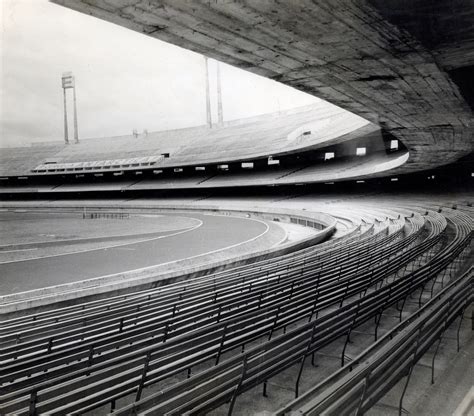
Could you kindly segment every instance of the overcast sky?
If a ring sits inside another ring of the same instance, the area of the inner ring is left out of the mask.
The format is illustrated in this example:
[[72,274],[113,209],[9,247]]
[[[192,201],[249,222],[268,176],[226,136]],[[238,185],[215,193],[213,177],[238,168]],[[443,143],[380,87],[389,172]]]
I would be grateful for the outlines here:
[[[0,0],[2,26],[1,41],[1,77],[0,82],[1,146],[22,145],[36,141],[63,140],[63,119],[61,75],[65,71],[72,71],[76,78],[79,132],[81,138],[130,134],[133,129],[153,131],[205,124],[205,81],[203,56],[95,18],[50,3],[46,0]],[[230,120],[315,103],[316,98],[280,84],[221,63],[224,115],[224,120]],[[211,63],[211,76],[215,74],[215,64]],[[72,125],[72,107],[68,113]]]

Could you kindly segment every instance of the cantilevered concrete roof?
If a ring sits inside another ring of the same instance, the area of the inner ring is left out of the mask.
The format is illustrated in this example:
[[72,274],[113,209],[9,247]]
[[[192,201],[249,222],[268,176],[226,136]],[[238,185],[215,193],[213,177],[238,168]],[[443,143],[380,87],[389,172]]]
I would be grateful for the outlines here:
[[258,0],[247,1],[125,0],[51,0],[56,3],[129,28],[281,82],[324,99],[382,126],[385,130],[404,142],[410,152],[409,162],[397,172],[419,170],[450,163],[472,151],[474,138],[472,104],[472,86],[468,83],[474,69],[473,2],[432,0],[359,0],[282,1]]

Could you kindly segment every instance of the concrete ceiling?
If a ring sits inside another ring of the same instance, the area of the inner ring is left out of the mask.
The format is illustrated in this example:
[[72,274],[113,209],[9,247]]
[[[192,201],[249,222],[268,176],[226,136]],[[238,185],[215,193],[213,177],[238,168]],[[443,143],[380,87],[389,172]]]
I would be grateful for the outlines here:
[[474,131],[472,104],[472,85],[474,57],[474,8],[472,0],[351,0],[290,1],[268,0],[237,1],[217,0],[51,0],[56,3],[129,28],[281,82],[326,100],[382,126],[384,130],[403,141],[410,151],[410,159],[404,167],[397,169],[399,173],[414,171],[450,163],[473,151]]

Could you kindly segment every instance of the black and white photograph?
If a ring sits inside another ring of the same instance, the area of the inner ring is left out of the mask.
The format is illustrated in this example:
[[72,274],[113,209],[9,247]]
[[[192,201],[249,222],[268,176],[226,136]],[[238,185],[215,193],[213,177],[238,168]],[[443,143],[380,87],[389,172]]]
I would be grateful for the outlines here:
[[474,416],[474,0],[0,0],[0,416],[136,416]]

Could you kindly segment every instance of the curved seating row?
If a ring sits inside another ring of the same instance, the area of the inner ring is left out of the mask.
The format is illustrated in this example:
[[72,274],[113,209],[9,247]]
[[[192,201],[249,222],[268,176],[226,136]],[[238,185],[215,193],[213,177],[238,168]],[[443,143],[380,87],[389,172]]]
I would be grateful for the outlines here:
[[[323,316],[312,321],[313,314],[307,309],[304,317],[309,318],[310,322],[269,341],[252,348],[248,352],[229,359],[203,373],[195,379],[191,378],[158,393],[118,410],[118,414],[155,412],[161,414],[182,414],[207,411],[235,398],[236,394],[244,391],[258,384],[263,383],[271,377],[299,361],[307,350],[309,328],[311,334],[318,334],[316,344],[318,349],[334,340],[346,332],[353,322],[359,323],[373,316],[380,308],[380,303],[373,305],[370,294],[362,297]],[[358,294],[366,292],[368,287],[373,284],[375,280],[362,282],[352,278],[360,287],[351,294]],[[382,276],[386,276],[392,270],[382,267]],[[390,292],[382,301],[388,303],[391,299]],[[347,293],[339,294],[339,300],[344,300]],[[195,396],[195,389],[199,389],[201,393]],[[319,298],[313,291],[313,300]],[[368,276],[373,275],[373,271],[369,271]],[[251,362],[255,366],[252,371]],[[345,316],[346,311],[351,316]],[[363,301],[364,306],[359,308]],[[355,302],[359,307],[354,307]]]
[[[455,232],[450,244],[440,248],[448,239],[445,216],[431,211],[399,207],[372,213],[373,224],[362,223],[343,237],[288,255],[162,288],[43,313],[6,322],[0,328],[2,339],[0,360],[5,371],[0,378],[3,394],[0,398],[0,407],[4,413],[82,413],[107,404],[118,414],[145,413],[182,414],[206,411],[229,401],[234,405],[237,395],[261,383],[342,336],[347,336],[357,326],[380,315],[387,307],[405,299],[416,290],[421,290],[469,244],[472,237],[472,224],[468,215],[458,212],[449,213],[448,222]],[[188,372],[188,378],[155,393],[143,393],[183,372]],[[125,397],[134,402],[115,410],[117,401]],[[370,218],[370,211],[361,206],[358,214]],[[394,218],[380,219],[384,212]],[[197,374],[191,372],[199,367]],[[409,263],[411,271],[406,273]]]
[[[262,170],[234,171],[217,173],[205,172],[196,172],[192,174],[175,173],[171,176],[163,176],[162,171],[158,169],[154,178],[143,179],[135,175],[119,182],[110,170],[116,162],[109,160],[91,162],[91,164],[102,163],[101,167],[87,167],[80,163],[58,164],[55,168],[48,168],[60,173],[85,169],[97,169],[102,176],[109,169],[110,179],[89,183],[75,183],[69,179],[61,178],[61,183],[49,184],[21,184],[0,187],[0,194],[23,193],[61,193],[101,191],[131,191],[181,189],[209,189],[225,187],[259,186],[270,185],[286,185],[298,183],[316,183],[338,181],[362,177],[395,167],[405,162],[408,157],[408,153],[400,152],[389,154],[379,152],[363,157],[357,157],[327,162],[303,163],[292,167]],[[151,166],[159,163],[149,156],[148,162],[133,163],[127,160],[126,167],[121,167],[120,171],[137,170],[136,164]],[[42,171],[46,169],[47,165],[36,168]],[[80,167],[73,167],[77,164],[84,166]]]
[[[17,325],[18,323],[19,322],[14,323]],[[222,277],[220,280],[221,283],[222,279]],[[24,332],[23,330],[22,332]]]
[[[363,414],[387,392],[398,380],[407,375],[407,385],[414,365],[434,343],[438,342],[432,361],[433,366],[440,341],[446,329],[473,300],[474,267],[472,266],[451,283],[416,312],[387,333],[380,339],[356,357],[353,361],[313,387],[303,395],[277,411],[276,415],[296,414],[317,415],[322,414],[337,415]],[[432,367],[432,381],[434,372],[434,367]]]
[[[56,348],[57,347],[53,344],[54,345],[50,345],[48,349],[50,354],[49,360],[54,356],[54,352]],[[124,321],[121,321],[122,328],[120,332],[125,332],[124,330],[126,327],[130,327],[130,323],[126,324],[125,323]],[[222,311],[223,313],[222,306],[221,309],[217,311],[217,316],[219,316],[219,321],[221,318],[223,319],[227,319],[222,317],[221,317]],[[27,379],[28,383],[34,382],[35,378],[36,377],[29,377],[31,378]],[[173,306],[174,310],[174,314],[178,317],[180,315],[176,313],[176,306]],[[163,335],[163,321],[161,324],[161,335]],[[32,370],[30,366],[29,374],[31,375],[32,374],[30,373],[35,371],[34,367]],[[18,368],[19,364],[20,363],[16,363],[12,366]],[[40,371],[42,371],[46,370],[45,369],[44,365],[41,370],[38,369],[40,368],[36,368]],[[262,298],[260,294],[259,296],[260,296],[259,300],[260,304],[262,302]],[[30,362],[28,363],[26,362],[22,364],[24,364],[25,365],[27,366],[32,363]],[[171,331],[169,335],[170,336],[169,340],[173,340],[173,338],[171,335]],[[51,377],[52,375],[51,371],[50,373],[49,371],[48,377]],[[68,372],[72,371],[71,370],[71,367],[69,367],[67,371]],[[106,346],[104,351],[107,351],[107,348],[111,348]],[[27,353],[31,353],[31,350],[27,350]],[[88,354],[90,353],[90,349],[88,352],[86,349],[86,353]],[[293,291],[294,289],[294,285],[293,285],[291,290]],[[165,334],[167,334],[166,329],[166,324],[165,327]],[[18,374],[16,375],[21,377],[21,374],[17,373]],[[136,325],[136,322],[135,321],[133,325],[131,326]],[[215,309],[214,311],[214,315],[216,313]],[[279,279],[281,279],[282,280],[280,275]],[[192,305],[191,308],[195,306],[193,305]],[[206,313],[207,312],[205,311],[202,313]],[[259,305],[262,307],[263,307],[263,305]],[[288,291],[288,286],[287,289],[287,293]],[[208,311],[207,311],[208,314],[210,312]],[[248,294],[246,294],[247,296],[248,298]],[[239,302],[238,300],[235,302]],[[72,357],[76,357],[78,356],[74,356]],[[221,279],[218,280],[221,281]],[[285,294],[287,295],[289,293]],[[209,323],[206,324],[209,325]],[[92,370],[92,369],[93,368],[89,369]],[[295,293],[296,295],[296,290]],[[129,339],[128,342],[130,341]],[[59,348],[60,350],[60,345]],[[56,382],[58,381],[57,379]]]
[[[118,414],[140,412],[140,414],[160,413],[165,414],[195,414],[207,411],[226,401],[231,400],[231,409],[237,394],[258,384],[263,383],[278,372],[302,359],[328,343],[328,339],[335,336],[334,332],[340,331],[338,335],[346,335],[361,322],[370,318],[379,313],[382,305],[387,306],[407,297],[417,285],[422,285],[457,256],[466,246],[470,240],[472,232],[465,229],[457,234],[455,239],[436,260],[405,277],[375,291],[368,296],[354,301],[344,307],[291,332],[281,335],[278,339],[254,348],[241,356],[221,364],[225,371],[217,372],[212,368],[194,386],[192,379],[167,390],[119,410]],[[207,383],[207,391],[197,396],[192,388],[197,388]]]
[[[221,272],[195,279],[192,281],[141,292],[137,294],[128,295],[122,299],[113,299],[105,305],[102,300],[63,309],[58,312],[44,312],[33,316],[33,322],[31,317],[26,317],[14,319],[3,325],[1,331],[4,341],[8,343],[8,332],[15,333],[21,330],[21,339],[25,340],[28,333],[28,325],[32,326],[36,332],[43,329],[46,325],[54,323],[63,329],[74,316],[80,318],[86,315],[91,321],[91,314],[100,313],[100,320],[106,314],[111,314],[113,308],[134,306],[140,304],[142,312],[146,307],[143,302],[148,300],[150,304],[167,299],[172,295],[177,299],[183,299],[182,292],[186,291],[186,296],[204,294],[210,287],[217,290],[221,287],[229,287],[244,276],[252,276],[256,278],[280,271],[287,272],[289,260],[296,265],[298,258],[300,263],[305,261],[305,250],[301,250],[297,257],[289,255],[272,260],[272,259],[256,263],[252,266],[241,267],[235,268],[229,271]],[[322,244],[318,247],[322,250],[326,244]],[[334,250],[340,242],[332,245]],[[346,243],[350,241],[349,237],[344,239]],[[82,319],[79,325],[84,326]],[[10,338],[16,342],[17,338]],[[117,312],[122,313],[123,309]],[[351,239],[356,238],[352,235]]]

